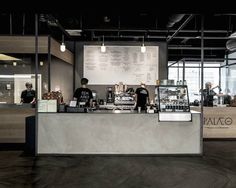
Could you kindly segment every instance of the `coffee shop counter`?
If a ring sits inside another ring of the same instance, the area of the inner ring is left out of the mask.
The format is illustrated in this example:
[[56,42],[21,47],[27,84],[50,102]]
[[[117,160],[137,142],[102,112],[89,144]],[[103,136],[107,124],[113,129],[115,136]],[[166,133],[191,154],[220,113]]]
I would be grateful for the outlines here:
[[104,111],[99,111],[91,113],[38,113],[38,123],[36,129],[37,133],[36,140],[36,150],[37,154],[191,154],[202,155],[202,140],[200,122],[200,113],[198,112],[192,111],[191,116],[192,116],[191,121],[172,121],[160,122],[157,113],[152,114],[132,112],[133,113],[125,113],[126,111],[122,113],[115,113]]

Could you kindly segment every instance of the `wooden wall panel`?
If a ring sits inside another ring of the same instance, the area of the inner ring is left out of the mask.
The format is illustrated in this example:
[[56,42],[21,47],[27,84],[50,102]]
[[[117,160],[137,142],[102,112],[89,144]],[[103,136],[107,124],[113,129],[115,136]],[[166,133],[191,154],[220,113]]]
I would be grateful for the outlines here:
[[0,143],[25,143],[25,118],[29,116],[35,115],[35,109],[33,108],[0,108],[0,120],[1,118],[0,127]]
[[[0,53],[11,53],[30,54],[34,54],[35,52],[35,36],[0,36]],[[60,45],[57,41],[52,38],[51,39],[51,54],[56,57],[70,64],[74,64],[74,57],[73,53],[68,50],[64,51],[66,52],[61,52],[60,49]],[[39,46],[38,50],[39,54],[47,54],[48,52],[48,36],[39,36],[38,39]]]
[[[26,54],[31,53],[35,53],[35,36],[0,36],[0,53],[24,53]],[[48,53],[48,36],[40,36],[38,40],[39,44],[39,54]]]
[[73,53],[66,49],[66,51],[65,52],[61,52],[60,49],[60,43],[59,43],[55,40],[51,38],[51,54],[59,58],[68,63],[73,64],[74,62],[74,58]]

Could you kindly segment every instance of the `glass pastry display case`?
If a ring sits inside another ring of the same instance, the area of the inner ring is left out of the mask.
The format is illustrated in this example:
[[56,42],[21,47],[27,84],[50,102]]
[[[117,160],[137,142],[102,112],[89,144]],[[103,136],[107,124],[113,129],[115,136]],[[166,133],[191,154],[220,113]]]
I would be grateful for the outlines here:
[[191,120],[191,116],[189,103],[188,90],[187,85],[159,85],[161,86],[156,86],[155,90],[156,98],[155,96],[156,103],[158,107],[160,120],[173,121],[189,121]]

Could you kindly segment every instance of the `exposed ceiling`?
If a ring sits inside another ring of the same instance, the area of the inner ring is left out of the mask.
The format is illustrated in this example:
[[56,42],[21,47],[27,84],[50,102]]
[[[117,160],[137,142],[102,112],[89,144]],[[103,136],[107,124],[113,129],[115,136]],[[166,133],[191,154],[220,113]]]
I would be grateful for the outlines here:
[[[165,13],[156,13],[152,11],[116,11],[103,11],[95,12],[79,11],[75,13],[47,13],[39,14],[39,35],[51,34],[56,40],[61,41],[63,33],[65,36],[65,41],[101,41],[103,36],[104,36],[105,41],[140,41],[140,45],[144,37],[145,42],[166,41],[168,42],[168,52],[169,60],[179,60],[183,58],[200,58],[201,48],[201,15],[188,13],[186,14],[173,14],[169,12]],[[228,13],[211,13],[204,15],[204,34],[205,58],[218,59],[222,59],[227,51],[226,44],[231,34],[236,31],[236,14]],[[6,26],[0,28],[0,35],[34,35],[34,14],[32,13],[12,12],[14,13],[0,13],[0,24]]]

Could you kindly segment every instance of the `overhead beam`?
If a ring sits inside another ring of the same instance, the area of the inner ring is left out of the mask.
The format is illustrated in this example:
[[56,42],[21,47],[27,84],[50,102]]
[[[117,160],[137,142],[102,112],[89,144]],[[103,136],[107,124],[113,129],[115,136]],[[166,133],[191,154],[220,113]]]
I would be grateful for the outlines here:
[[[143,38],[143,35],[119,35],[121,36],[113,35],[107,35],[104,37],[109,38]],[[190,36],[192,37],[186,36],[177,36],[173,39],[186,39],[186,37],[189,41],[190,39],[193,40],[198,40],[202,38],[200,37],[194,37]],[[227,37],[204,37],[204,40],[226,40],[229,38]],[[148,36],[145,38],[153,39],[151,38],[156,39],[165,39],[168,37],[164,36],[157,36],[147,35]],[[93,37],[99,39],[104,35],[97,35],[95,36]]]
[[169,43],[179,32],[181,30],[188,24],[188,22],[196,15],[192,14],[191,14],[184,22],[173,34],[174,35],[172,35],[167,39],[167,43]]
[[[107,32],[119,32],[117,31],[122,32],[151,32],[156,33],[154,32],[161,33],[167,33],[165,32],[173,33],[177,31],[175,30],[170,30],[162,29],[164,30],[158,29],[159,30],[151,29],[115,29],[117,28],[111,29],[107,29],[103,28],[105,29],[97,28],[83,28],[83,31],[90,31]],[[204,33],[227,33],[230,31],[226,30],[204,30]],[[181,30],[178,32],[185,33],[199,33],[200,31],[196,29],[194,30]]]
[[[183,46],[185,47],[181,46],[168,46],[168,49],[171,50],[201,50],[201,47],[187,47]],[[204,47],[204,50],[226,50],[226,48],[224,47]]]

